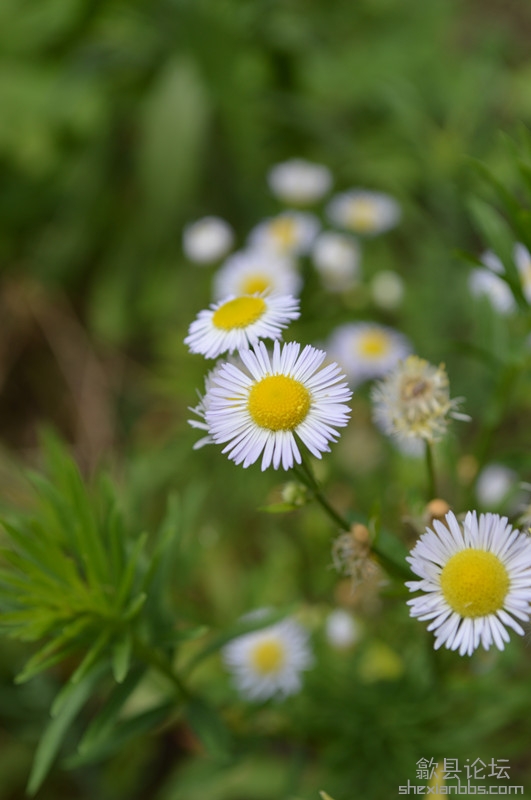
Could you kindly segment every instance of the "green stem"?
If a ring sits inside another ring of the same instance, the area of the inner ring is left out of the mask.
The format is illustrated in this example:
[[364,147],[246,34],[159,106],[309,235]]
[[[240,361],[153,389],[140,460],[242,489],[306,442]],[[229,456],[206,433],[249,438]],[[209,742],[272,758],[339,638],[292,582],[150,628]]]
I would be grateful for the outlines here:
[[520,365],[508,364],[502,372],[498,382],[491,394],[490,401],[484,414],[483,419],[483,425],[476,446],[476,457],[478,464],[478,469],[482,468],[487,460],[492,441],[508,403],[520,371]]
[[[334,524],[338,526],[341,531],[349,532],[352,528],[352,524],[332,507],[322,492],[310,466],[305,460],[303,455],[301,466],[295,465],[293,469],[299,479],[309,490],[312,496],[319,504]],[[390,560],[389,556],[385,554],[375,541],[371,541],[370,547],[375,556],[379,559],[384,566],[389,564]],[[396,563],[391,559],[392,566],[399,569],[399,571],[409,578],[411,577],[409,570],[401,563]]]
[[435,474],[433,451],[431,443],[426,440],[425,443],[425,448],[426,464],[428,476],[428,501],[429,501],[437,497],[437,486]]
[[331,506],[323,494],[311,469],[303,457],[300,467],[294,466],[294,470],[297,474],[300,480],[306,485],[314,499],[320,504],[323,509],[335,524],[343,531],[349,531],[352,525]]
[[141,659],[167,678],[171,682],[181,695],[185,697],[189,697],[190,693],[183,683],[180,678],[173,670],[170,661],[159,651],[146,644],[136,637],[134,643],[134,648]]

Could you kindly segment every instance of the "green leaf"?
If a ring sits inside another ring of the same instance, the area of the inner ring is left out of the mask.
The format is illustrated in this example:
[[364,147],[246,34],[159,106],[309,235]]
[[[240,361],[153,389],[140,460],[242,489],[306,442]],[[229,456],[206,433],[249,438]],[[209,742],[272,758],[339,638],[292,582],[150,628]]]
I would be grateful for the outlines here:
[[184,714],[191,727],[203,744],[208,753],[215,758],[228,759],[231,749],[231,737],[227,727],[215,709],[199,698],[195,697],[185,705]]
[[167,702],[118,724],[113,728],[112,737],[106,739],[83,754],[79,753],[69,758],[66,762],[66,767],[74,769],[92,762],[119,750],[130,740],[146,733],[152,732],[155,727],[163,722],[175,708],[175,702]]
[[93,646],[87,653],[83,660],[73,674],[71,678],[72,683],[78,683],[99,659],[99,657],[109,642],[113,633],[112,628],[109,627],[101,631],[101,632]]
[[27,788],[28,794],[33,795],[37,792],[46,777],[68,731],[76,716],[92,694],[105,669],[105,665],[99,664],[89,671],[77,685],[70,685],[69,695],[62,700],[60,713],[51,720],[39,742],[29,778]]
[[[26,664],[24,668],[15,678],[15,683],[22,683],[27,681],[45,669],[52,664],[63,659],[65,650],[70,651],[74,651],[79,649],[79,644],[72,643],[72,640],[78,637],[91,622],[89,618],[83,617],[76,620],[72,623],[66,626],[62,634],[54,639],[38,651]],[[59,658],[55,657],[59,654]]]
[[113,647],[111,663],[114,677],[117,683],[122,683],[128,674],[130,664],[132,648],[132,640],[131,635],[127,632],[117,640]]
[[144,554],[144,549],[147,539],[147,535],[145,532],[137,539],[129,556],[127,568],[124,572],[118,589],[116,601],[116,607],[121,608],[127,601],[132,588],[135,576],[139,567],[140,560]]
[[140,666],[130,672],[122,684],[115,687],[110,697],[102,710],[95,718],[87,729],[78,747],[78,753],[84,756],[90,755],[91,751],[100,749],[108,738],[113,734],[117,719],[125,704],[144,676],[147,670],[146,666]]

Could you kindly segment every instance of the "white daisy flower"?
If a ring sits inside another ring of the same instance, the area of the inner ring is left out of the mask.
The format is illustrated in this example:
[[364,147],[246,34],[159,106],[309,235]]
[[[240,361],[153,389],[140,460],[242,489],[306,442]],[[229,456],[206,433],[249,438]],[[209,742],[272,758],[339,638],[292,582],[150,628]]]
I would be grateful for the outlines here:
[[325,231],[318,236],[313,245],[312,254],[313,263],[320,276],[324,286],[328,290],[334,292],[341,292],[349,289],[356,283],[360,272],[360,259],[361,255],[359,246],[355,239],[347,235],[331,231]]
[[516,243],[514,247],[513,254],[514,261],[520,276],[521,283],[524,296],[528,303],[531,303],[531,255],[528,249],[521,243]]
[[360,189],[354,189],[333,197],[327,207],[327,214],[333,224],[359,235],[372,236],[382,233],[396,226],[400,219],[401,214],[400,207],[396,200],[387,194]]
[[207,374],[204,381],[205,390],[203,396],[198,391],[199,401],[195,407],[189,407],[188,410],[192,412],[196,418],[188,419],[188,424],[192,427],[206,432],[207,435],[198,440],[193,446],[194,450],[199,449],[208,444],[214,444],[212,437],[208,433],[208,426],[205,420],[205,416],[209,403],[209,391],[213,384],[213,380],[214,376],[221,366],[218,364],[211,370]]
[[516,304],[512,293],[506,281],[490,268],[477,268],[472,270],[469,276],[469,288],[472,295],[476,297],[487,297],[494,309],[503,315],[509,314],[515,310]]
[[400,306],[404,295],[404,282],[397,272],[390,270],[382,270],[372,278],[370,288],[373,299],[376,305],[385,310],[392,310]]
[[264,220],[257,225],[250,233],[249,238],[250,245],[255,248],[283,256],[294,257],[308,253],[316,236],[319,232],[320,222],[313,214],[297,211],[285,211],[278,215]]
[[446,516],[446,525],[435,519],[433,529],[427,528],[407,559],[413,571],[422,580],[405,583],[411,591],[423,591],[423,595],[408,601],[411,616],[431,621],[427,629],[435,632],[435,650],[444,645],[447,649],[459,650],[460,655],[470,655],[481,644],[486,651],[493,643],[500,651],[509,640],[507,626],[522,636],[525,632],[516,619],[527,622],[531,612],[531,538],[513,529],[506,518],[495,514],[480,514],[479,521],[475,512],[468,512],[462,526],[451,511]]
[[329,451],[329,442],[338,440],[337,428],[347,425],[350,410],[346,404],[352,396],[336,363],[320,368],[327,354],[308,345],[300,352],[300,344],[293,342],[282,345],[275,341],[272,357],[268,352],[263,342],[259,342],[250,350],[242,350],[239,354],[246,372],[229,363],[224,364],[214,377],[214,385],[209,391],[209,403],[205,416],[210,435],[217,444],[225,444],[224,453],[237,464],[243,463],[244,468],[254,463],[262,456],[261,469],[275,468],[291,469],[295,463],[301,463],[301,456],[295,437],[296,435],[315,457],[320,458],[322,453]]
[[455,410],[463,398],[450,398],[448,376],[442,364],[436,367],[415,355],[411,355],[401,361],[372,389],[373,412],[375,423],[388,435],[395,436],[399,439],[423,440],[432,443],[441,439],[447,430],[448,417],[468,421],[469,417]]
[[228,258],[216,274],[214,280],[214,299],[220,300],[230,295],[238,296],[242,295],[268,292],[283,295],[297,296],[302,286],[302,280],[292,260],[286,257],[282,257],[254,249],[237,252]]
[[412,348],[407,338],[395,330],[379,324],[361,322],[359,323],[346,323],[337,327],[332,334],[328,348],[330,356],[336,360],[344,370],[351,384],[355,385],[367,380],[380,377],[388,372],[402,359],[410,353]]
[[503,464],[495,463],[491,463],[484,467],[477,477],[475,490],[478,501],[482,507],[490,509],[497,509],[508,496],[517,486],[518,476],[516,472]]
[[269,627],[243,635],[233,640],[222,649],[222,656],[225,664],[232,673],[237,688],[243,696],[252,701],[260,702],[273,697],[283,698],[300,691],[302,685],[301,672],[312,667],[313,659],[306,630],[293,619],[286,619]]
[[349,648],[359,640],[360,636],[360,626],[349,612],[343,609],[338,608],[329,613],[326,619],[325,626],[325,633],[328,643],[334,648],[340,650]]
[[208,216],[186,226],[183,232],[183,249],[186,255],[190,260],[199,264],[210,264],[224,257],[232,248],[234,240],[234,234],[232,229],[226,221],[218,217]]
[[292,159],[276,165],[268,173],[268,183],[273,195],[284,202],[299,205],[309,205],[319,200],[330,190],[332,183],[332,176],[330,171],[326,166],[301,159]]
[[188,335],[184,341],[192,353],[199,353],[208,358],[217,358],[220,354],[248,348],[252,344],[263,338],[276,339],[282,337],[282,331],[290,321],[299,318],[299,301],[289,296],[254,294],[256,295],[230,296],[221,302],[213,304],[210,309],[202,310],[190,326]]

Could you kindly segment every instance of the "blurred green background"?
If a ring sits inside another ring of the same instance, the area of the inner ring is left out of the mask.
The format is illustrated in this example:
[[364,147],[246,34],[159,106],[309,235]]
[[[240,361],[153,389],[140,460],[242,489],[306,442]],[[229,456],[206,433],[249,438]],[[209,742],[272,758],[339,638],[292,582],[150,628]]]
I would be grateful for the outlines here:
[[[278,705],[250,708],[238,699],[216,657],[197,674],[197,683],[219,709],[235,739],[230,752],[209,751],[182,720],[124,748],[103,763],[68,772],[57,766],[38,796],[87,800],[309,800],[324,788],[337,800],[390,798],[414,775],[418,758],[510,759],[512,783],[531,789],[529,758],[529,648],[515,640],[503,655],[478,653],[471,660],[432,651],[432,637],[408,617],[401,593],[362,604],[330,568],[331,525],[312,507],[286,517],[262,515],[256,508],[278,498],[279,475],[238,468],[213,449],[191,451],[197,436],[185,423],[206,369],[202,357],[189,355],[182,341],[193,316],[210,302],[210,273],[186,262],[180,238],[184,224],[206,214],[219,214],[234,226],[241,244],[251,226],[280,207],[268,193],[265,177],[272,164],[295,156],[329,165],[339,190],[359,185],[390,193],[401,202],[405,216],[397,231],[367,246],[362,267],[367,278],[383,269],[395,269],[406,282],[406,298],[398,311],[377,310],[363,290],[350,303],[326,296],[309,281],[301,319],[289,332],[302,342],[321,342],[341,321],[373,318],[406,332],[420,355],[448,367],[453,395],[465,395],[473,423],[456,428],[438,454],[444,496],[461,511],[470,499],[475,462],[465,459],[477,443],[482,412],[497,385],[491,370],[466,356],[463,341],[496,351],[501,360],[519,346],[531,327],[528,320],[499,321],[486,304],[471,304],[459,249],[479,254],[485,247],[467,212],[478,182],[470,160],[481,159],[504,180],[513,176],[499,131],[512,137],[531,122],[531,7],[523,0],[453,2],[449,0],[143,0],[2,0],[0,7],[0,310],[0,410],[2,507],[32,503],[20,467],[39,464],[38,428],[50,423],[67,439],[88,476],[101,461],[114,473],[130,517],[149,529],[159,521],[170,489],[184,495],[189,513],[183,560],[175,585],[175,609],[184,620],[221,629],[254,606],[298,604],[313,633],[318,665],[306,678],[304,693]],[[371,426],[366,388],[355,395],[353,423],[322,468],[337,506],[377,510],[390,530],[403,532],[403,517],[422,518],[424,483],[423,465],[398,455]],[[12,684],[28,650],[4,641],[0,680],[0,800],[21,799],[35,745],[47,718],[49,701],[65,677],[59,670],[22,687]],[[528,417],[530,380],[526,372],[505,398],[504,418],[495,418],[482,457],[503,459],[530,480]],[[337,654],[324,642],[323,618],[337,604],[360,614],[364,635],[355,650]]]

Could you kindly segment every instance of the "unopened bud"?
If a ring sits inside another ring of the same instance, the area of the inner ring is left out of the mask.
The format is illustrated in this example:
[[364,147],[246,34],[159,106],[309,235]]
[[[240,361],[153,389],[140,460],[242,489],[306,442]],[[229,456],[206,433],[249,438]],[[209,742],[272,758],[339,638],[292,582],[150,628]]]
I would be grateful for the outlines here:
[[283,502],[284,502],[296,507],[300,507],[306,504],[308,500],[308,492],[306,487],[302,484],[292,480],[284,485],[281,493]]
[[434,520],[438,520],[444,522],[446,515],[450,510],[450,505],[443,499],[439,498],[435,498],[429,502],[426,508],[426,521],[429,526]]

